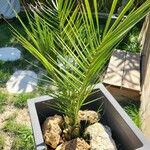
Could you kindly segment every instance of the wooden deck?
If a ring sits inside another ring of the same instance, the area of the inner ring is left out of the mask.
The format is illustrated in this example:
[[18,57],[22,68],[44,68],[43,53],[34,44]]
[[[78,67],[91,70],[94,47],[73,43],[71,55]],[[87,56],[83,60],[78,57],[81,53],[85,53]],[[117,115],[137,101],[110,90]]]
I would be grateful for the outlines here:
[[141,91],[140,84],[140,54],[135,54],[121,50],[115,50],[110,60],[103,82],[104,83],[108,85],[113,86],[120,88],[136,91],[138,92]]

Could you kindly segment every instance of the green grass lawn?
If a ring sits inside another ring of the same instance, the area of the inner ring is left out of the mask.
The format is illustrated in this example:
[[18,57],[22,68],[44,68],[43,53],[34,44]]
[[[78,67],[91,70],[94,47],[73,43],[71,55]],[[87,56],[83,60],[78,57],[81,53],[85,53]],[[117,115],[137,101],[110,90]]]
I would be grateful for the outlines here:
[[22,108],[27,107],[27,100],[32,98],[36,97],[37,93],[33,92],[29,93],[23,93],[25,94],[21,93],[23,94],[19,94],[14,97],[12,102],[14,106],[18,108]]
[[4,47],[14,45],[15,44],[14,41],[15,43],[15,38],[12,36],[11,29],[8,28],[10,28],[8,24],[5,22],[1,22],[0,25],[0,47]]
[[128,34],[118,46],[118,47],[116,48],[121,49],[134,53],[139,53],[140,51],[140,49],[141,47],[139,42],[138,39],[141,29],[141,25],[139,24],[137,24]]
[[0,91],[0,114],[4,112],[5,108],[4,110],[5,105],[7,105],[7,94],[3,92]]
[[[4,125],[3,130],[4,133],[10,133],[13,138],[11,149],[18,150],[33,150],[34,148],[34,142],[32,132],[32,130],[25,125],[19,124],[21,123],[16,123],[15,119],[16,117],[16,115],[12,115],[12,116],[8,118]],[[5,137],[0,137],[2,140],[1,144],[3,141],[3,147],[4,145],[3,138]]]
[[5,140],[4,135],[3,137],[0,131],[0,150],[2,150],[3,149],[5,144]]
[[133,101],[130,101],[120,102],[120,104],[128,115],[130,116],[133,121],[137,126],[139,128],[141,128],[141,124],[140,111],[140,102],[136,102],[132,100]]
[[[10,26],[7,22],[3,21],[0,23],[0,47],[13,46],[17,45],[18,44],[15,38],[12,33],[12,30]],[[23,30],[21,26],[17,20],[16,19],[13,21],[9,22],[14,28],[23,33]]]

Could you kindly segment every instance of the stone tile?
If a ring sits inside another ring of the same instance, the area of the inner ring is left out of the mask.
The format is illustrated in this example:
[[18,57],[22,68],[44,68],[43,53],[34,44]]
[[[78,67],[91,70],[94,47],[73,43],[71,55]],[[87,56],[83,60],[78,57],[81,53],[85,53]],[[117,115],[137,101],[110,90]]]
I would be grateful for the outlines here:
[[37,78],[37,74],[32,71],[26,70],[21,70],[17,71],[11,76],[9,80],[6,84],[6,88],[9,93],[21,93],[26,92],[24,93],[31,92],[36,88],[38,80]]
[[6,47],[4,48],[0,48],[0,60],[3,61],[14,61],[20,59],[21,55],[20,49],[19,51],[17,48],[10,47]]

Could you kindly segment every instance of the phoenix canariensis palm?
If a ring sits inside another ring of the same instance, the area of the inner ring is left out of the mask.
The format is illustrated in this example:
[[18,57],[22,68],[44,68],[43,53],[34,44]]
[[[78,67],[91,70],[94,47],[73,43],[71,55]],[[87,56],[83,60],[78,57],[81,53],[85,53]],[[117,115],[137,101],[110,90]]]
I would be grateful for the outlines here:
[[[51,0],[51,6],[46,6],[43,4],[38,4],[38,8],[31,7],[31,12],[26,12],[30,27],[29,29],[18,16],[18,18],[30,39],[27,39],[14,29],[14,34],[23,46],[25,48],[38,59],[40,60],[50,75],[47,80],[57,88],[57,92],[52,90],[48,93],[55,98],[55,103],[51,104],[50,107],[64,113],[70,137],[79,136],[79,129],[80,125],[78,121],[78,113],[81,107],[86,104],[86,98],[91,92],[100,75],[103,73],[103,70],[113,51],[118,44],[126,35],[134,25],[147,15],[150,10],[150,0],[146,0],[139,8],[133,8],[134,0],[129,0],[127,4],[114,22],[112,23],[111,19],[117,5],[118,0],[113,0],[110,12],[103,31],[101,34],[101,27],[100,29],[101,19],[100,21],[97,5],[97,0],[93,0],[92,3],[93,8],[91,10],[89,0],[82,0],[75,4],[74,0],[64,0],[66,1],[59,0],[55,1]],[[129,15],[127,13],[130,9]],[[127,14],[126,17],[123,16]]]

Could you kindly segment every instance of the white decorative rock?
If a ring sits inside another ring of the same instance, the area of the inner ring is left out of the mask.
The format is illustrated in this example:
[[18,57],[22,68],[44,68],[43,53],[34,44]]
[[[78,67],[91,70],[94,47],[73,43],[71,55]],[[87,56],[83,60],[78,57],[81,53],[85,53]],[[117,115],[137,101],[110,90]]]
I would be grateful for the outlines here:
[[15,14],[20,12],[20,1],[18,0],[7,0],[9,1],[5,0],[0,0],[0,17],[2,15],[5,17],[3,18],[10,19],[16,16],[17,15]]
[[96,124],[91,125],[88,127],[87,128],[85,134],[89,134],[90,138],[90,142],[91,150],[117,150],[115,143],[111,136],[111,132],[109,127],[107,127],[105,128],[102,124],[98,123],[94,123]]
[[21,93],[25,92],[26,93],[31,92],[36,88],[38,80],[37,78],[37,74],[32,71],[28,71],[28,70],[26,71],[21,70],[17,71],[14,73],[6,84],[6,88],[9,93]]
[[20,59],[21,55],[20,49],[19,51],[17,48],[10,47],[6,47],[4,48],[0,48],[0,60],[5,61],[14,61]]

